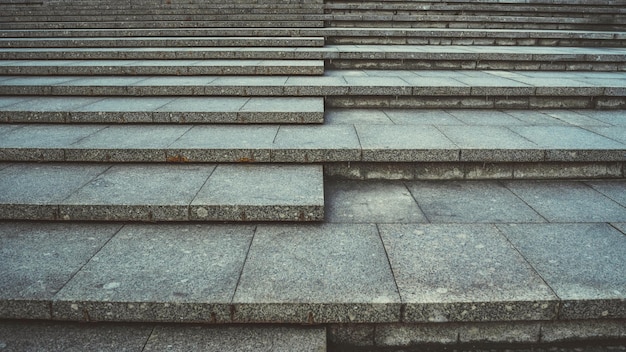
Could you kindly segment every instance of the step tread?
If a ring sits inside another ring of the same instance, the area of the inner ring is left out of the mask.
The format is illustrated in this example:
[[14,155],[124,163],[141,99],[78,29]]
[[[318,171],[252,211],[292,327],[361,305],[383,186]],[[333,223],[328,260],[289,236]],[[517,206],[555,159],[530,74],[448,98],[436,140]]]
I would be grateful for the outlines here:
[[12,122],[64,123],[180,123],[184,124],[193,123],[199,124],[204,123],[322,123],[324,118],[324,98],[304,97],[293,98],[287,97],[185,97],[181,98],[169,97],[134,97],[130,98],[118,97],[31,97],[0,97],[0,122],[4,120]]
[[[616,259],[626,250],[624,194],[625,182],[531,181],[502,183],[494,182],[472,183],[383,183],[377,188],[355,185],[350,193],[375,208],[387,207],[371,194],[391,192],[406,199],[407,188],[420,194],[452,192],[464,200],[465,210],[475,214],[473,207],[486,197],[496,197],[495,205],[508,209],[496,223],[420,223],[405,221],[396,224],[332,223],[311,226],[287,224],[278,225],[178,224],[112,224],[0,222],[3,262],[14,270],[2,281],[1,317],[61,320],[242,323],[398,323],[574,320],[587,319],[625,319],[623,284],[625,265]],[[576,204],[580,214],[605,214],[602,218],[623,219],[615,223],[571,221],[567,222],[519,221],[518,214],[531,208],[519,198],[527,199],[544,214],[546,207],[565,213],[569,212],[558,205]],[[424,194],[415,198],[429,209],[438,205]],[[622,208],[608,198],[614,194],[621,195]],[[601,208],[611,203],[611,216]],[[344,211],[349,206],[344,193]]]
[[[1,186],[0,206],[3,218],[37,220],[139,221],[321,221],[324,217],[323,175],[321,166],[311,165],[194,165],[184,164],[146,165],[76,164],[72,165],[54,164],[37,165],[27,164],[10,164],[0,170]],[[32,187],[28,191],[20,188],[26,183]]]
[[6,124],[0,125],[0,159],[7,161],[84,161],[163,162],[182,158],[191,162],[231,162],[252,161],[264,163],[279,162],[313,163],[320,162],[543,162],[626,161],[626,121],[623,117],[623,111],[531,111],[509,110],[501,111],[467,110],[436,111],[430,110],[358,110],[329,110],[326,125],[295,126],[191,125],[52,125]]
[[78,95],[145,96],[149,95],[222,96],[431,96],[523,96],[531,97],[552,96],[626,96],[626,72],[552,72],[530,71],[519,72],[503,71],[475,71],[469,72],[461,70],[419,71],[389,70],[326,70],[325,75],[308,77],[294,76],[239,76],[235,77],[213,76],[160,76],[117,76],[95,77],[71,76],[48,77],[42,76],[1,76],[0,81],[0,95]]
[[255,349],[285,352],[293,351],[316,352],[326,351],[326,332],[324,327],[263,327],[259,326],[215,327],[193,325],[183,326],[171,326],[151,324],[81,324],[57,322],[6,322],[0,322],[0,333],[3,337],[3,346],[10,351],[33,350],[62,351],[92,349],[100,351],[124,351],[151,351],[173,349],[189,351],[199,351],[216,352],[220,351],[249,352]]
[[[358,59],[405,59],[414,58],[445,59],[447,54],[458,60],[469,59],[534,60],[556,60],[581,61],[585,60],[602,61],[622,61],[626,55],[626,49],[618,48],[523,46],[445,45],[351,45],[329,44],[321,48],[272,47],[268,48],[249,47],[215,48],[187,48],[183,50],[179,48],[125,48],[121,50],[116,48],[5,48],[0,53],[0,58],[8,61],[4,64],[13,64],[8,60],[50,60],[73,60],[77,59],[98,62],[93,56],[103,55],[102,60],[116,59],[122,62],[141,60],[168,60],[168,61],[202,59],[210,64],[214,60],[234,65],[257,62],[246,58],[273,60],[268,62],[279,64],[283,61],[291,63],[301,61],[308,63],[323,59],[353,58]],[[145,61],[148,65],[151,61]]]
[[135,60],[43,60],[34,61],[0,61],[0,74],[9,75],[17,74],[22,75],[177,75],[181,76],[188,75],[321,75],[324,71],[324,62],[320,60],[145,60],[141,61]]

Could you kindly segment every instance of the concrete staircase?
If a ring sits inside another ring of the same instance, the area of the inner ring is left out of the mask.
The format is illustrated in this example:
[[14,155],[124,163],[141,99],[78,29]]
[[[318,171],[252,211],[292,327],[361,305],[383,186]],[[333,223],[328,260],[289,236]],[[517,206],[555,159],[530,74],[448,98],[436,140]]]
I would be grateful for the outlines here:
[[0,26],[0,320],[0,350],[231,350],[330,351],[494,349],[544,350],[580,348],[622,350],[626,347],[626,44],[624,1],[417,1],[360,1],[236,0],[225,4],[208,1],[4,0]]

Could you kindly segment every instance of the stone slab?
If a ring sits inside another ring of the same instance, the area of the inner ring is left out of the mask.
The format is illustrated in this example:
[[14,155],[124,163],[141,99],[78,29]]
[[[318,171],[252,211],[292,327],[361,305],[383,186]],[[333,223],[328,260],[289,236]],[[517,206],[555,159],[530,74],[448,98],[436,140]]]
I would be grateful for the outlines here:
[[543,161],[545,152],[536,144],[520,136],[503,126],[481,126],[472,125],[468,126],[441,126],[437,128],[456,145],[461,149],[460,156],[461,161],[494,162],[500,162],[504,161],[513,162],[520,162]]
[[279,326],[275,327],[253,326],[227,326],[219,327],[197,326],[157,326],[148,341],[143,351],[161,351],[165,349],[169,351],[200,351],[213,352],[224,351],[243,352],[262,351],[293,352],[297,351],[308,352],[317,352],[326,351],[326,329],[322,327],[287,327]]
[[581,319],[626,318],[626,307],[623,302],[626,297],[626,264],[623,259],[623,254],[626,249],[626,236],[608,225],[600,223],[593,224],[514,224],[497,226],[537,271],[563,302],[559,310],[559,318],[564,320]]
[[521,222],[546,222],[543,218],[523,201],[497,181],[415,181],[406,183],[407,187],[430,222],[437,223],[498,223]]
[[322,166],[316,165],[218,165],[206,184],[199,190],[190,206],[190,220],[208,221],[320,221],[324,219],[324,204],[323,175]]
[[[379,225],[381,234],[405,308],[404,322],[431,322],[544,320],[556,318],[557,298],[534,270],[498,230],[490,225],[389,225]],[[454,253],[454,258],[450,258],[450,253]]]
[[53,307],[54,318],[62,320],[131,321],[204,322],[224,322],[230,319],[229,304],[233,296],[253,235],[254,226],[214,225],[127,225],[86,265],[72,278],[54,298]]
[[375,225],[341,224],[324,224],[309,226],[259,226],[247,259],[237,291],[233,300],[234,308],[234,322],[320,323],[397,322],[400,318],[400,298],[378,233]]
[[189,221],[188,206],[216,168],[216,165],[187,165],[183,164],[171,165],[155,165],[114,165],[65,199],[59,202],[60,215],[63,220],[140,221]]
[[0,321],[0,348],[7,352],[32,351],[67,352],[78,352],[87,350],[104,352],[127,351],[141,351],[153,331],[154,327],[150,325],[112,324],[88,324],[45,322]]
[[8,166],[0,171],[0,216],[4,219],[22,219],[55,220],[59,218],[58,204],[84,185],[91,181],[108,169],[110,165],[70,165],[48,164],[28,164],[16,163]]
[[361,154],[359,139],[353,126],[349,125],[323,125],[321,126],[281,126],[277,134],[273,144],[272,157],[272,161],[277,162],[299,162],[303,163],[337,161],[344,160],[360,160]]
[[614,182],[598,180],[599,181],[591,181],[586,183],[596,190],[623,206],[626,207],[626,183],[622,182]]
[[122,226],[114,224],[76,224],[8,222],[0,222],[0,319],[52,319],[49,303],[53,297],[113,236]]
[[503,181],[504,185],[549,222],[621,222],[626,220],[626,208],[587,185],[581,182],[571,181]]
[[128,125],[113,125],[100,130],[68,146],[65,152],[65,161],[98,162],[161,162],[166,161],[166,148],[190,130],[189,126]]
[[271,162],[271,151],[275,137],[278,132],[278,126],[235,126],[221,125],[219,126],[195,126],[176,141],[169,146],[168,157],[178,157],[191,162]]
[[398,125],[355,125],[363,151],[362,161],[369,161],[403,162],[412,161],[457,161],[459,157],[458,147],[434,127],[413,125],[404,126]]
[[211,47],[215,46],[224,47],[240,47],[244,46],[271,47],[319,47],[324,45],[324,39],[317,37],[200,37],[126,37],[112,38],[100,37],[98,38],[46,38],[44,40],[37,38],[0,38],[0,47],[9,47],[14,48],[19,47],[28,48],[47,47],[45,48],[86,47],[143,47],[147,46],[166,47]]
[[326,185],[327,209],[327,221],[331,222],[350,223],[423,223],[428,221],[405,185],[401,182],[379,181],[360,182],[340,181],[328,181]]

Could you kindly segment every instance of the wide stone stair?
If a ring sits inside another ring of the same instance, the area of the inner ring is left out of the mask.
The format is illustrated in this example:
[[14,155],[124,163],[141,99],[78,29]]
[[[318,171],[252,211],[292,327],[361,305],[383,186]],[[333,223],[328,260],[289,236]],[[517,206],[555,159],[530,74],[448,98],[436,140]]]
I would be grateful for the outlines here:
[[0,6],[0,154],[0,351],[67,350],[291,351],[552,350],[624,351],[626,344],[626,60],[625,0],[451,1],[361,1],[237,0],[226,3],[193,0],[133,1],[5,0]]

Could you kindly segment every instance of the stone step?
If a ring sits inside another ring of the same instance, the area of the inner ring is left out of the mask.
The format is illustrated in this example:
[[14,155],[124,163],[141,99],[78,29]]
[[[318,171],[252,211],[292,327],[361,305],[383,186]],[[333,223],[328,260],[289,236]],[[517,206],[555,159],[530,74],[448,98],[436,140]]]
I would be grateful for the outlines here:
[[99,37],[97,38],[0,38],[0,48],[62,48],[93,47],[97,48],[106,47],[162,47],[240,47],[244,46],[259,47],[320,47],[324,45],[324,38],[318,37],[208,37],[122,37],[114,38]]
[[[323,171],[320,165],[258,165],[164,164],[160,165],[130,164],[40,164],[6,163],[0,166],[0,213],[2,219],[24,220],[91,221],[134,221],[145,222],[180,221],[322,221],[324,217]],[[28,190],[22,187],[29,184]]]
[[514,47],[502,46],[473,46],[461,45],[457,46],[425,45],[327,45],[322,48],[253,48],[239,47],[226,49],[222,48],[125,48],[6,48],[0,52],[0,60],[89,60],[171,60],[326,60],[326,66],[335,69],[415,69],[503,70],[622,71],[626,70],[626,50],[619,48],[575,48],[518,46]]
[[[514,337],[501,331],[525,325],[520,342],[536,343],[544,339],[568,338],[554,332],[556,327],[573,327],[596,323],[595,329],[580,329],[580,337],[593,332],[623,339],[626,314],[623,285],[626,268],[620,259],[626,250],[624,193],[625,182],[534,181],[500,183],[400,182],[371,185],[330,183],[330,187],[348,190],[332,201],[342,203],[344,213],[353,209],[359,217],[376,208],[390,214],[389,205],[410,204],[415,216],[422,214],[416,203],[425,204],[424,211],[434,210],[453,222],[400,219],[392,223],[372,223],[372,219],[311,225],[299,224],[159,224],[0,222],[2,269],[0,312],[3,319],[37,319],[65,321],[114,322],[327,324],[340,330],[364,332],[379,327],[395,330],[419,339],[420,326],[454,344],[462,327],[481,327],[501,327],[499,341]],[[397,196],[390,202],[382,202],[380,196],[371,197],[372,193]],[[465,211],[477,215],[478,219],[453,218]],[[491,205],[484,212],[474,212],[477,206]],[[450,192],[454,197],[438,196]],[[577,337],[575,328],[569,338]]]
[[196,14],[183,13],[179,14],[118,14],[120,15],[108,14],[106,11],[100,14],[88,15],[71,14],[63,15],[38,15],[32,16],[23,14],[21,15],[0,16],[0,20],[4,23],[17,23],[21,22],[32,23],[55,22],[82,22],[86,24],[102,22],[142,22],[157,23],[160,21],[202,21],[208,22],[213,21],[220,21],[222,22],[233,21],[237,22],[246,21],[269,22],[274,21],[322,21],[326,18],[324,15],[310,14],[281,14],[263,13],[257,14],[248,12],[243,14],[208,14],[204,13]]
[[0,75],[45,75],[49,76],[62,75],[84,75],[88,76],[119,75],[129,76],[142,75],[172,75],[179,76],[202,75],[226,75],[230,76],[243,75],[268,75],[272,76],[285,75],[297,76],[302,75],[322,75],[324,71],[324,62],[320,60],[151,60],[147,61],[127,60],[50,60],[24,61],[0,61]]
[[327,106],[360,108],[371,107],[416,108],[503,108],[516,109],[561,108],[601,108],[608,109],[626,108],[626,75],[622,72],[552,72],[530,71],[519,72],[505,71],[459,71],[349,70],[327,70],[324,76],[301,77],[297,76],[241,76],[237,77],[211,76],[118,76],[96,77],[74,76],[0,76],[0,95],[19,96],[23,95],[84,96],[181,96],[298,97],[325,96]]
[[152,324],[84,324],[53,322],[30,322],[0,321],[0,341],[7,351],[24,351],[28,350],[53,351],[93,350],[102,351],[157,351],[166,350],[218,352],[222,351],[249,352],[261,350],[287,352],[291,351],[324,352],[327,346],[325,327],[236,326],[225,326],[215,327],[192,325],[172,326]]
[[0,122],[21,123],[62,123],[137,124],[141,123],[156,124],[184,124],[235,123],[239,124],[274,123],[286,124],[303,123],[324,123],[324,98],[302,97],[298,98],[280,97],[269,98],[259,97],[184,97],[180,98],[166,97],[42,97],[26,96],[24,97],[0,97]]
[[624,165],[626,161],[626,124],[623,111],[504,110],[500,111],[470,110],[348,110],[328,110],[325,125],[295,126],[276,125],[254,126],[230,125],[126,125],[0,124],[0,160],[8,162],[57,162],[216,163],[307,163],[324,164],[326,175],[345,178],[420,179],[447,179],[489,178],[493,179],[587,177],[624,178]]
[[526,30],[486,29],[420,28],[305,28],[309,24],[299,22],[295,28],[289,25],[278,25],[272,28],[252,28],[256,22],[244,22],[238,29],[233,23],[226,24],[223,28],[197,28],[206,26],[172,22],[171,26],[165,23],[145,28],[139,28],[130,24],[111,24],[98,29],[80,29],[81,25],[64,29],[54,28],[36,29],[37,27],[17,26],[1,27],[0,36],[9,40],[32,38],[73,38],[77,40],[86,37],[116,38],[121,37],[248,37],[325,37],[328,44],[357,44],[361,45],[374,44],[420,45],[525,46],[594,47],[624,47],[626,43],[626,33],[618,31],[571,31],[530,29]]

